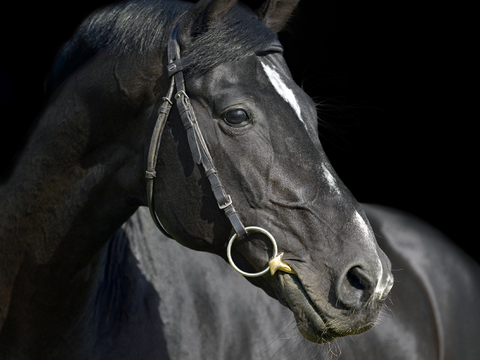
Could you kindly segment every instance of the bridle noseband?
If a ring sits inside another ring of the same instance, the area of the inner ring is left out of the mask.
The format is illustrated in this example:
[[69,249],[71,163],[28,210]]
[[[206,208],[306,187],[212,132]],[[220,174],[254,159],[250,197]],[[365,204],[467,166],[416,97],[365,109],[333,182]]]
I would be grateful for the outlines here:
[[[202,166],[209,181],[219,208],[223,210],[234,229],[235,233],[231,238],[227,247],[227,256],[232,267],[241,274],[248,277],[257,277],[266,274],[269,269],[272,274],[278,270],[295,273],[286,263],[276,264],[283,254],[278,254],[276,241],[272,235],[264,229],[259,227],[245,227],[235,209],[230,195],[228,195],[219,177],[212,158],[200,129],[193,109],[186,91],[183,72],[184,68],[180,54],[180,47],[178,39],[178,33],[180,24],[178,20],[172,31],[169,40],[167,53],[168,61],[167,71],[171,80],[168,91],[159,110],[159,114],[153,132],[148,153],[146,174],[147,186],[147,201],[151,215],[156,225],[165,236],[172,238],[161,223],[154,209],[154,203],[153,188],[156,175],[155,171],[162,134],[172,106],[173,106],[172,97],[175,98],[179,113],[186,132],[189,145],[193,160],[197,164]],[[254,273],[248,273],[241,270],[235,265],[231,256],[231,248],[235,239],[244,237],[251,232],[259,232],[265,234],[271,241],[273,245],[273,259],[277,262],[270,260],[269,266],[260,272]],[[173,97],[174,87],[177,91]]]

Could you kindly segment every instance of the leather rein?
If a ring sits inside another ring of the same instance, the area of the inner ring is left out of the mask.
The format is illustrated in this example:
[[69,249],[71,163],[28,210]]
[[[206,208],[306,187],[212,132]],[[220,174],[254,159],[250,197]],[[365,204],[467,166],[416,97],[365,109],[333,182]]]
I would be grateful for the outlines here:
[[[181,60],[178,36],[180,22],[178,21],[172,31],[169,40],[167,53],[168,57],[168,64],[167,69],[171,84],[160,108],[158,117],[151,138],[147,161],[147,169],[145,174],[147,185],[147,200],[150,213],[156,225],[165,236],[172,238],[163,225],[154,209],[154,180],[156,176],[156,167],[162,134],[164,129],[171,109],[173,105],[172,98],[174,98],[185,129],[193,161],[197,164],[202,166],[208,179],[219,208],[223,210],[230,222],[235,232],[227,245],[227,256],[232,267],[241,274],[248,277],[255,277],[264,275],[270,269],[272,275],[278,270],[295,273],[288,265],[281,261],[282,254],[278,254],[276,241],[268,231],[259,227],[245,227],[240,219],[231,199],[222,184],[212,158],[200,129],[192,106],[185,87],[185,81],[183,73],[184,67]],[[265,234],[273,243],[273,256],[266,268],[258,273],[250,273],[240,270],[235,264],[231,256],[231,248],[235,239],[244,237],[251,232],[259,232]]]

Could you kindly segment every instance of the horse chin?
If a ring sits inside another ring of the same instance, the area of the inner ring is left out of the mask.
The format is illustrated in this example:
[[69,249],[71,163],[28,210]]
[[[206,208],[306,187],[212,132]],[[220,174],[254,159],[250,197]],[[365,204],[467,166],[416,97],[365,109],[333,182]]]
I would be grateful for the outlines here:
[[308,340],[317,343],[324,343],[329,342],[338,337],[357,334],[367,331],[374,325],[374,322],[370,322],[361,327],[358,327],[354,330],[346,324],[341,324],[347,319],[340,319],[330,318],[320,307],[313,302],[297,276],[284,273],[280,277],[280,282],[283,292],[282,296],[291,310],[294,314],[298,328],[302,335]]

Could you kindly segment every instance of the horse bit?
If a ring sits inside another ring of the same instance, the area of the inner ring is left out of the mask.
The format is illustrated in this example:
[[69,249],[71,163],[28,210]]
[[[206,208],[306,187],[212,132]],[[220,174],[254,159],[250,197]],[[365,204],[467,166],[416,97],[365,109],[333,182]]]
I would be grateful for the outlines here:
[[[265,274],[270,270],[271,276],[278,270],[293,274],[297,273],[283,261],[283,253],[278,254],[277,244],[273,236],[266,230],[260,227],[253,226],[245,227],[241,221],[233,205],[232,199],[225,191],[213,162],[212,158],[200,129],[193,109],[186,93],[185,83],[183,74],[184,66],[180,57],[180,47],[178,39],[178,32],[180,21],[178,21],[174,27],[169,40],[167,53],[168,61],[167,71],[171,81],[167,94],[163,99],[151,139],[147,162],[146,178],[147,182],[147,199],[150,213],[156,225],[165,236],[172,238],[161,223],[154,209],[153,187],[156,175],[155,171],[162,134],[170,112],[173,102],[171,101],[175,85],[177,92],[174,97],[187,135],[188,142],[193,159],[196,164],[202,165],[218,205],[225,213],[236,233],[231,237],[227,247],[227,255],[230,265],[239,273],[247,277],[258,277]],[[238,268],[232,259],[231,250],[234,240],[255,232],[262,233],[268,237],[273,246],[273,256],[264,270],[254,273],[245,272]],[[277,50],[280,45],[272,44]]]

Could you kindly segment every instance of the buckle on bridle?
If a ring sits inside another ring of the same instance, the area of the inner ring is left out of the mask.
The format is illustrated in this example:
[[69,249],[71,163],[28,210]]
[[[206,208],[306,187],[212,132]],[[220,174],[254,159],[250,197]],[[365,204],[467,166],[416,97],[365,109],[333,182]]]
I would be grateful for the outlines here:
[[227,195],[227,203],[223,205],[222,205],[219,203],[218,202],[218,207],[222,210],[232,205],[232,200],[230,196],[231,195]]
[[177,92],[174,97],[176,98],[174,99],[178,99],[180,96],[184,96],[185,98],[189,98],[187,94],[186,94],[184,90],[181,90]]

